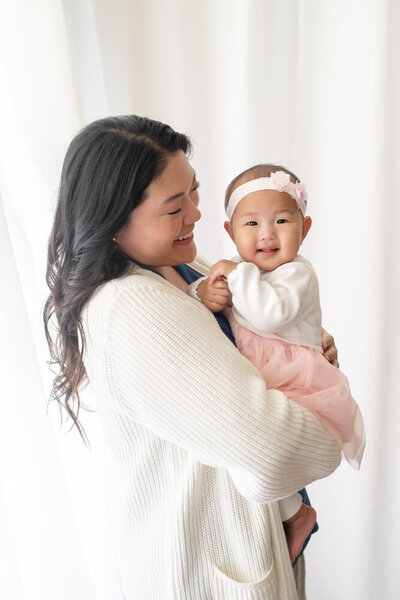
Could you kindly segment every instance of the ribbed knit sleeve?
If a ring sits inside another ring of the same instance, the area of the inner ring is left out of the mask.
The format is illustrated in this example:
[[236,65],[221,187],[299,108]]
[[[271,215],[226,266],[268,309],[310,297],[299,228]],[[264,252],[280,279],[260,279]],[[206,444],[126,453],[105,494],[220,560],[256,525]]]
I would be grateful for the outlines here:
[[[287,399],[281,392],[267,389],[256,368],[238,352],[221,331],[213,315],[202,305],[156,275],[148,273],[131,275],[109,285],[89,307],[89,320],[100,329],[105,358],[105,386],[120,411],[162,438],[184,449],[204,464],[228,469],[236,486],[247,499],[261,503],[272,501],[288,495],[315,480],[329,475],[340,462],[340,448],[311,413]],[[95,336],[99,333],[96,328],[90,334]]]

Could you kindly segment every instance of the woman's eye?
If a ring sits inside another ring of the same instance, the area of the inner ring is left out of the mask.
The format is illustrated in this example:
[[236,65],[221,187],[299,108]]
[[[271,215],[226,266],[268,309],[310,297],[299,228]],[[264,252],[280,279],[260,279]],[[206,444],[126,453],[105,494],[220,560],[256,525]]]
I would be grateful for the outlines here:
[[192,188],[191,192],[193,192],[197,190],[200,186],[200,182],[196,182],[195,186]]
[[287,223],[288,221],[289,220],[285,219],[281,218],[283,219],[278,219],[277,222],[279,224]]
[[180,212],[181,210],[181,208],[178,208],[177,210],[167,213],[170,215],[174,215]]
[[251,226],[256,226],[257,224],[257,222],[255,221],[250,221],[245,224]]

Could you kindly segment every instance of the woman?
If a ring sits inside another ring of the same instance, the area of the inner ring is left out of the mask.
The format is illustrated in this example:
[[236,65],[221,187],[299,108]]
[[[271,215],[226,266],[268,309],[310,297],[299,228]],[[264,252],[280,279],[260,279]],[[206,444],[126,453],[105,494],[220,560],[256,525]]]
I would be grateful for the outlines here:
[[[281,392],[267,389],[257,370],[234,348],[227,323],[185,293],[190,282],[208,270],[208,264],[197,258],[192,229],[200,216],[197,178],[187,158],[190,147],[189,139],[161,123],[134,116],[101,119],[82,130],[71,143],[64,163],[59,199],[49,249],[48,281],[51,291],[45,310],[46,329],[52,354],[60,369],[52,395],[63,402],[78,427],[79,388],[87,379],[97,399],[108,455],[108,484],[114,532],[126,600],[170,599],[201,600],[228,598],[298,599],[295,578],[303,585],[299,572],[293,575],[280,517],[275,501],[332,472],[340,462],[340,448],[310,413],[290,401]],[[58,333],[57,341],[51,342],[49,322],[54,314]]]

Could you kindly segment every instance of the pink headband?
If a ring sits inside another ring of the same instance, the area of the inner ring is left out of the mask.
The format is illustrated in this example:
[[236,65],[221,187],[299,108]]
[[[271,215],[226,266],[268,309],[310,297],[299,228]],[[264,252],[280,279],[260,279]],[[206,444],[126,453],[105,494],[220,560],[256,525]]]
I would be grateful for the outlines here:
[[263,177],[252,180],[241,185],[234,190],[229,199],[226,210],[227,217],[230,221],[239,201],[249,194],[256,191],[269,190],[275,190],[288,193],[296,202],[298,207],[304,216],[306,211],[307,203],[307,193],[304,184],[300,182],[294,184],[290,179],[290,175],[283,171],[276,171],[268,177]]

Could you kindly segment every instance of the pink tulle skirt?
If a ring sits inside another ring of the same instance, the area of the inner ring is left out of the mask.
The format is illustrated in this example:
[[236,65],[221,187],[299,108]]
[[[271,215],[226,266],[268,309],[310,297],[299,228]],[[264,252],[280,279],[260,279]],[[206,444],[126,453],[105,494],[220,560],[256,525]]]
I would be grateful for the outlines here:
[[226,311],[239,351],[258,368],[269,389],[278,389],[288,397],[314,414],[325,428],[337,439],[341,446],[345,457],[353,468],[359,469],[365,445],[365,434],[363,420],[358,405],[352,397],[346,376],[337,368],[333,366],[315,349],[275,339],[270,339],[257,335],[239,324],[234,318],[231,311]]

